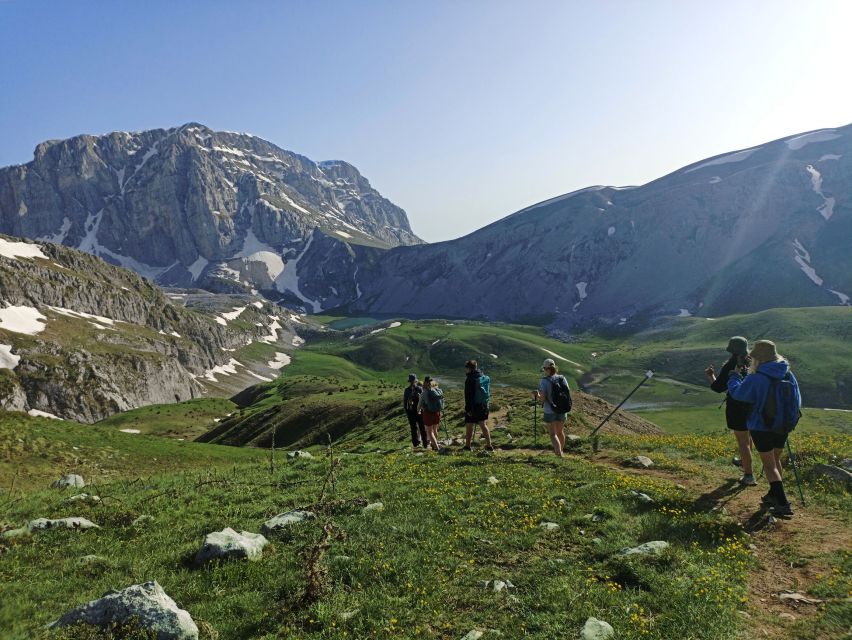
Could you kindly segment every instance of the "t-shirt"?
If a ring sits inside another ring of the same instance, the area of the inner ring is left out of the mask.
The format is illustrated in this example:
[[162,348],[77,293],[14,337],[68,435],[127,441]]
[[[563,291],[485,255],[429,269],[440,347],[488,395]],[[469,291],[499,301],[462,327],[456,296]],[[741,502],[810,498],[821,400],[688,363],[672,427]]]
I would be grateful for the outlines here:
[[542,377],[540,381],[539,390],[544,397],[544,412],[550,414],[556,414],[558,413],[553,406],[551,402],[552,394],[552,384],[558,379],[563,377],[559,374],[552,376],[548,376]]

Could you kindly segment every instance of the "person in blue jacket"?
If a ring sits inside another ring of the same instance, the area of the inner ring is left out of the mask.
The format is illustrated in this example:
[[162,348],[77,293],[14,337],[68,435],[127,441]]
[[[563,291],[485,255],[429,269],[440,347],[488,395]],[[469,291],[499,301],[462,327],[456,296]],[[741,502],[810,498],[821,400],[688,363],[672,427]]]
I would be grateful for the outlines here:
[[736,369],[730,376],[728,382],[728,391],[732,399],[751,404],[751,409],[747,422],[747,426],[755,446],[762,460],[767,479],[770,485],[769,493],[762,498],[762,502],[778,515],[790,516],[793,512],[785,494],[781,474],[781,456],[788,434],[784,432],[772,431],[764,422],[762,413],[773,380],[783,380],[789,372],[789,380],[794,386],[797,403],[801,408],[801,397],[797,381],[793,375],[788,362],[777,353],[776,344],[768,340],[760,340],[755,342],[750,354],[752,360],[750,368],[752,375],[742,378],[743,367]]

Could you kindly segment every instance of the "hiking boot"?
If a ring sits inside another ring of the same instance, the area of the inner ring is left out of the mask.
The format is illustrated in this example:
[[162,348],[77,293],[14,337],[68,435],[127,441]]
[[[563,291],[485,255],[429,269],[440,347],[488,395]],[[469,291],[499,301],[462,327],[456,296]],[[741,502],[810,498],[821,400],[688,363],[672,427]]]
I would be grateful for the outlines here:
[[753,474],[744,474],[739,481],[740,484],[744,486],[756,486],[757,484]]
[[774,496],[768,493],[761,497],[761,504],[770,508],[776,506],[777,502]]
[[777,504],[770,507],[770,511],[775,515],[781,517],[791,517],[793,513],[790,503],[784,504]]
[[492,452],[495,450],[493,445],[488,445],[486,448],[486,450]]
[[466,445],[467,446],[462,447],[462,451],[470,451],[472,450],[471,447]]

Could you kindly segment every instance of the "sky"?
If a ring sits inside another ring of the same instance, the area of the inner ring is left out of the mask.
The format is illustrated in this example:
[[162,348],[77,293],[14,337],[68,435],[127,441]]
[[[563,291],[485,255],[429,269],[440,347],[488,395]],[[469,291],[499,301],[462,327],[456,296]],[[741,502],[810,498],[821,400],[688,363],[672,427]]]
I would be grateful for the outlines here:
[[702,158],[813,129],[852,123],[852,85],[847,78],[852,55],[852,1],[844,0],[647,0],[641,1],[457,0],[241,1],[0,0],[0,166],[28,162],[38,142],[85,133],[172,127],[195,120],[215,129],[249,132],[315,160],[342,159],[354,164],[383,195],[407,210],[414,232],[431,242],[459,237],[538,201],[594,184],[640,185]]

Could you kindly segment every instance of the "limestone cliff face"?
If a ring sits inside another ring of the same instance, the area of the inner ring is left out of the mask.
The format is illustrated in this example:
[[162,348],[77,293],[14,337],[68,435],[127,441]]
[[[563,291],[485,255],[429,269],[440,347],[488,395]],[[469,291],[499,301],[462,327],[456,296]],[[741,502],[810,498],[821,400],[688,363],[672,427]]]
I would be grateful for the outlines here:
[[[338,281],[323,273],[324,288],[317,285],[322,266],[317,259],[296,269],[299,259],[309,250],[311,237],[324,237],[327,245],[338,244],[334,251],[346,253],[349,245],[388,247],[418,243],[404,211],[380,195],[353,166],[341,161],[317,163],[248,134],[214,131],[195,123],[176,128],[135,133],[117,132],[100,136],[81,135],[70,139],[39,143],[31,163],[0,169],[0,232],[74,247],[120,265],[161,284],[246,292],[259,289],[274,301],[286,295],[310,309],[331,307],[342,296],[331,289],[344,290],[353,280],[352,272],[335,271]],[[300,290],[307,281],[314,281],[312,298]]]
[[293,343],[294,314],[255,296],[254,300],[206,295],[204,309],[188,308],[186,293],[166,295],[159,287],[127,270],[109,264],[96,257],[52,243],[28,243],[18,238],[0,236],[0,407],[9,410],[35,410],[90,423],[117,412],[142,405],[173,402],[219,392],[230,393],[263,379],[275,377],[277,371],[261,358],[261,367],[255,366],[238,351],[258,342],[270,353]]
[[458,240],[414,247],[398,247],[359,263],[360,296],[349,306],[352,312],[474,318],[533,322],[580,328],[599,323],[609,324],[646,323],[659,315],[723,315],[781,307],[848,305],[852,290],[852,125],[797,135],[749,149],[703,160],[638,188],[591,187],[531,206]]

